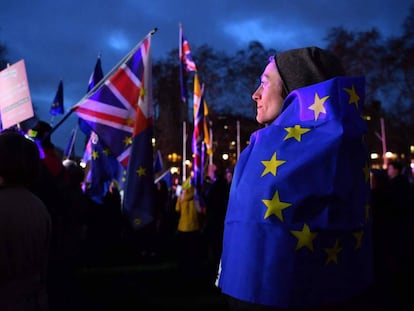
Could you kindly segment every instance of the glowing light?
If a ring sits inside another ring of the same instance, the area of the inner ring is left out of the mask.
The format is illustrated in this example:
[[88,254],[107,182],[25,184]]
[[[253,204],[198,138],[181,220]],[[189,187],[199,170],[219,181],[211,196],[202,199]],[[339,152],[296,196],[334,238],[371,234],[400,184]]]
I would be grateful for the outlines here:
[[229,155],[227,153],[223,153],[225,154],[222,154],[222,159],[224,160],[228,160],[229,159]]
[[379,157],[378,153],[371,153],[370,156],[371,159],[378,159]]
[[388,158],[393,158],[394,156],[395,155],[391,152],[389,151],[385,153],[385,157]]

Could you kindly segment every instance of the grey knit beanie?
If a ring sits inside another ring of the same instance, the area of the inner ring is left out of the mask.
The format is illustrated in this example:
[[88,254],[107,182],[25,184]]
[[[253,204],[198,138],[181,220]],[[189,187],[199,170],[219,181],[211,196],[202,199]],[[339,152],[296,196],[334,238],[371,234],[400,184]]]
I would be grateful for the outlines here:
[[314,46],[302,48],[289,50],[276,55],[274,59],[280,75],[283,81],[287,94],[296,89],[307,86],[327,80],[337,76],[345,76],[345,71],[340,61],[333,53]]

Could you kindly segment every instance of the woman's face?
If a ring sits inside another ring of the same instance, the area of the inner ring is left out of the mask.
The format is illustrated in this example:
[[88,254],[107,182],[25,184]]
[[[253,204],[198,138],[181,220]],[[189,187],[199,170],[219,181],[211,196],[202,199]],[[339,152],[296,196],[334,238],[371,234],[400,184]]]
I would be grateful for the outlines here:
[[269,62],[261,76],[261,83],[252,96],[253,100],[257,102],[257,111],[256,120],[261,124],[268,125],[274,121],[280,114],[282,106],[284,100],[282,96],[283,84],[282,80],[276,67],[274,60]]

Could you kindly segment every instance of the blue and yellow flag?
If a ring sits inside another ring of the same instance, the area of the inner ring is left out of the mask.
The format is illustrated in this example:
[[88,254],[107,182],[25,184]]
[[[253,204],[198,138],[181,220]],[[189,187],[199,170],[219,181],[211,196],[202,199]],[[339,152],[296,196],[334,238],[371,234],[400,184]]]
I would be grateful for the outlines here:
[[363,137],[366,133],[366,125],[361,115],[364,98],[364,77],[339,77],[293,91],[285,100],[287,107],[272,124],[253,133],[249,145],[242,153],[235,169],[225,224],[223,251],[218,283],[224,293],[245,301],[272,306],[289,308],[311,307],[319,304],[339,302],[359,294],[372,283],[372,255],[370,224],[371,219],[368,202],[369,188],[368,152]]
[[63,82],[64,81],[60,80],[56,93],[50,108],[49,113],[53,116],[57,115],[58,114],[63,114],[64,112],[64,108],[63,89]]

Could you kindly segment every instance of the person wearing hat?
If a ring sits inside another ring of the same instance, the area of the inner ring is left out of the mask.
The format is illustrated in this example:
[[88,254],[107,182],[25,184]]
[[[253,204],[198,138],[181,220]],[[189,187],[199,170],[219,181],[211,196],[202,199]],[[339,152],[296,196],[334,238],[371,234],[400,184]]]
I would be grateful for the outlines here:
[[251,97],[257,104],[256,120],[265,126],[251,135],[250,143],[241,154],[235,168],[225,222],[222,254],[216,284],[228,298],[230,310],[357,310],[359,306],[369,303],[370,292],[373,281],[372,261],[371,224],[369,205],[369,177],[368,154],[363,138],[366,132],[366,123],[361,117],[364,98],[364,77],[347,77],[339,59],[332,52],[312,46],[286,51],[271,57],[261,76],[260,85]]

